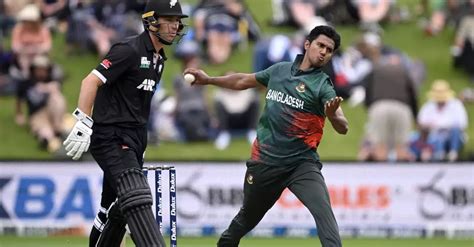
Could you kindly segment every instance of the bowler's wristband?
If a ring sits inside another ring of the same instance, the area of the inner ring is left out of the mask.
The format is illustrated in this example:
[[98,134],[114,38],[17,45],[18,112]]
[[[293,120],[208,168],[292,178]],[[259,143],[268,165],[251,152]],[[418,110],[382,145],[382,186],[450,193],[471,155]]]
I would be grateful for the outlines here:
[[90,128],[92,128],[93,124],[93,119],[83,112],[78,108],[76,108],[72,115],[79,121],[83,122],[84,124]]

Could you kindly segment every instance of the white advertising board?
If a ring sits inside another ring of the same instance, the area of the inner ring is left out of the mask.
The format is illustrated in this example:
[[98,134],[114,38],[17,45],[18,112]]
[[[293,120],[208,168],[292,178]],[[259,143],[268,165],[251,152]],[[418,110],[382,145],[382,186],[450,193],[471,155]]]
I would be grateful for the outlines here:
[[[447,164],[366,164],[360,163],[344,164],[326,163],[322,171],[330,193],[333,209],[342,233],[346,235],[382,236],[390,235],[403,236],[420,236],[429,235],[438,230],[442,230],[452,234],[474,230],[474,164],[451,165]],[[87,235],[99,206],[102,180],[102,171],[93,163],[14,163],[2,162],[0,166],[0,234],[13,231],[19,234],[33,234],[41,228],[53,230],[79,228]],[[230,222],[241,206],[243,197],[242,188],[244,180],[245,168],[244,163],[177,163],[177,188],[178,227],[181,235],[200,235],[219,234]],[[254,231],[252,235],[284,235],[301,236],[316,235],[315,223],[310,213],[290,191],[286,190]],[[163,200],[164,226],[169,226],[168,213],[167,172],[163,172]],[[147,176],[154,192],[154,176],[152,172]]]

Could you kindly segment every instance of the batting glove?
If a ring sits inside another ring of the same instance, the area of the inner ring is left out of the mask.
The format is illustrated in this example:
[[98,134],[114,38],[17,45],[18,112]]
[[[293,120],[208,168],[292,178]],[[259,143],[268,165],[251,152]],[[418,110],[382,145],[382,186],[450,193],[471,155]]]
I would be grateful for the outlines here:
[[68,156],[72,156],[72,160],[78,160],[82,155],[82,154],[88,150],[90,143],[90,137],[93,133],[92,129],[93,121],[90,117],[79,109],[76,109],[72,115],[78,120],[74,126],[70,133],[66,139],[63,143]]

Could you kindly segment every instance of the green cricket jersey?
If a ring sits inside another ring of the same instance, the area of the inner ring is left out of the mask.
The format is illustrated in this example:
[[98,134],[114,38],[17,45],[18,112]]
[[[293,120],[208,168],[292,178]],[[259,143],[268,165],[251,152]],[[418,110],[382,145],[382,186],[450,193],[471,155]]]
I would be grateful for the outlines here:
[[306,160],[320,161],[316,150],[322,138],[325,120],[324,107],[325,102],[336,96],[333,86],[328,76],[320,69],[313,68],[307,71],[301,71],[299,67],[304,55],[298,55],[294,62],[282,62],[274,65],[265,70],[256,73],[256,79],[267,88],[265,108],[257,126],[257,138],[253,145],[252,150],[251,160],[275,166],[283,166]]

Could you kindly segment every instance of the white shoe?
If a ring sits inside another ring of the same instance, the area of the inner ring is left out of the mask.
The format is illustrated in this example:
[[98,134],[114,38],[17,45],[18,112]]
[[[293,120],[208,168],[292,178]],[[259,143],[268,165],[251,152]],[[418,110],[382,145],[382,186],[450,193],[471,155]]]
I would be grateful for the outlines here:
[[220,150],[224,150],[225,149],[229,146],[231,138],[230,134],[228,131],[224,131],[220,133],[216,139],[214,144],[215,144],[216,149]]
[[458,152],[454,150],[452,150],[448,153],[447,157],[449,162],[453,162],[457,161],[458,157]]

